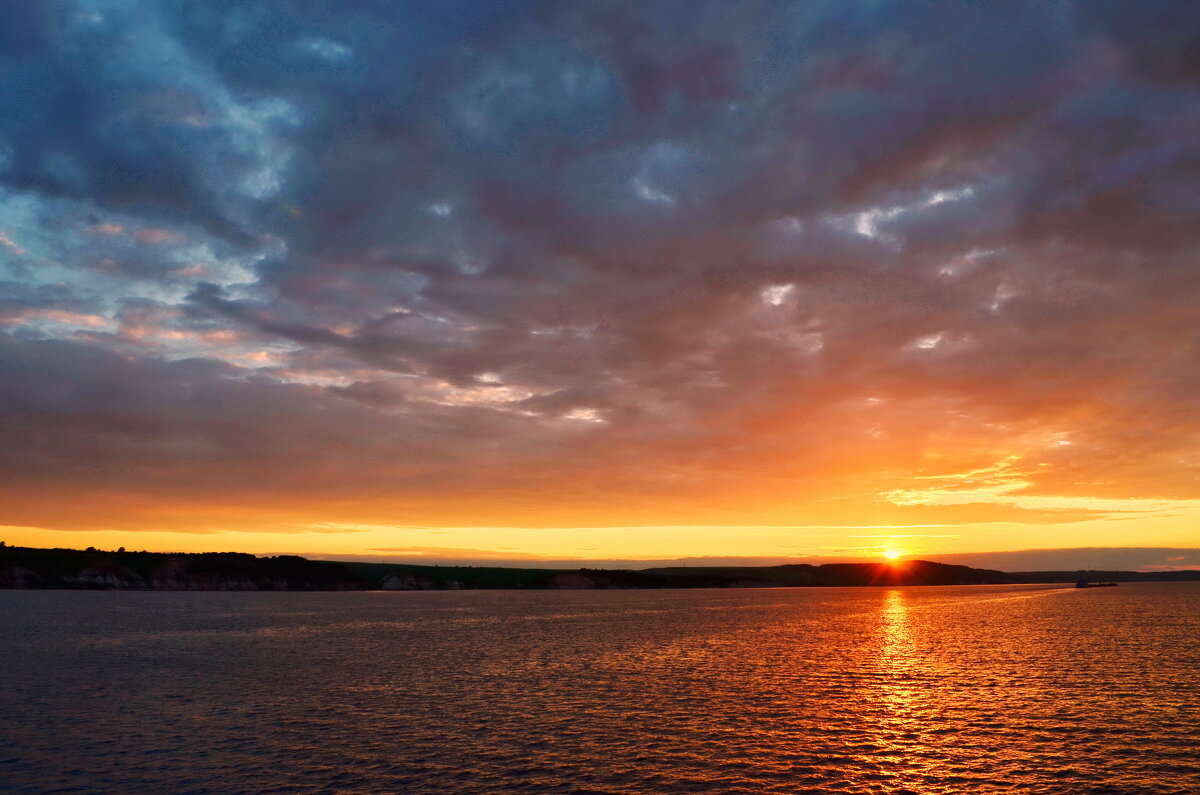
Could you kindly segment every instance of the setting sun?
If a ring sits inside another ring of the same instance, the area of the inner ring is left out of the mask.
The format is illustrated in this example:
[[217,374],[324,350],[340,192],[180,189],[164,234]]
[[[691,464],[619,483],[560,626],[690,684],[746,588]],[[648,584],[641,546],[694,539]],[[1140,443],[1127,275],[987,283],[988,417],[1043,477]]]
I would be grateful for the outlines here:
[[886,549],[883,554],[886,559],[893,561],[897,560],[904,555],[904,551],[899,549]]

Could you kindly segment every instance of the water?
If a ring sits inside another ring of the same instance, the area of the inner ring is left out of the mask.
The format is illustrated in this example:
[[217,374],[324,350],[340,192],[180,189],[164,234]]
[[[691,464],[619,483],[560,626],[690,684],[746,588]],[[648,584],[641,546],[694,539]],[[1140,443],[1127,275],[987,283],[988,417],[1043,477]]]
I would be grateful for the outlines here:
[[725,793],[1200,792],[1200,584],[1177,583],[1079,591],[1059,586],[576,592],[243,593],[0,592],[0,788],[10,791],[103,792],[420,792]]

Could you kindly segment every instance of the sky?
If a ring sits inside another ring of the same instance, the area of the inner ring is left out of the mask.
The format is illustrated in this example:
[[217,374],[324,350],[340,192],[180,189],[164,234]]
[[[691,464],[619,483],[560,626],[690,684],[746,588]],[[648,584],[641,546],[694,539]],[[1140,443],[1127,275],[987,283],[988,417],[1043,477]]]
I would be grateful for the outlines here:
[[1067,2],[569,1],[7,0],[0,50],[0,538],[27,545],[478,560],[818,559],[898,550],[924,556],[1045,548],[1122,547],[1163,550],[1137,566],[1172,566],[1200,548],[1200,3],[1153,0]]

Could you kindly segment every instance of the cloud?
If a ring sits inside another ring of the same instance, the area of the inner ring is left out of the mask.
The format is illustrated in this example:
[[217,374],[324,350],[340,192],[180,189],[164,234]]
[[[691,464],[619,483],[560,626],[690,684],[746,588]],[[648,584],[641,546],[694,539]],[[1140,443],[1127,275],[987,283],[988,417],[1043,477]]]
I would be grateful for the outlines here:
[[1021,455],[1020,484],[979,496],[997,515],[1045,522],[1054,510],[1198,499],[1195,316],[1200,145],[1194,14],[1173,3],[637,3],[456,2],[399,9],[391,2],[289,4],[80,0],[54,5],[18,2],[0,44],[0,422],[14,440],[0,459],[7,477],[49,492],[82,488],[198,495],[261,490],[264,501],[304,489],[341,497],[332,512],[382,513],[381,500],[435,522],[500,511],[512,522],[586,524],[609,510],[631,521],[847,521],[854,504],[891,522],[938,514],[950,497],[922,497],[930,474],[968,471]]

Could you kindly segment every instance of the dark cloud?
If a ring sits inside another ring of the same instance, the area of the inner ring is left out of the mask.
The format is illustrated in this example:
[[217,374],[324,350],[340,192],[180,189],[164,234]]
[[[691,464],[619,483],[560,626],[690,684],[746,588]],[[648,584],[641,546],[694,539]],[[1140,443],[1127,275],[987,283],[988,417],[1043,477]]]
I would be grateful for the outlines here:
[[1172,82],[1193,81],[1200,77],[1200,9],[1186,0],[1139,4],[1110,0],[1079,4],[1078,11],[1085,29],[1093,30],[1118,47],[1131,68],[1155,81]]
[[693,513],[729,517],[773,498],[785,510],[836,482],[846,498],[878,502],[907,476],[929,475],[931,456],[965,468],[1019,453],[1025,482],[1061,494],[1193,498],[1196,492],[1196,229],[1200,229],[1200,117],[1193,4],[1170,2],[871,3],[575,2],[338,3],[65,1],[13,4],[0,39],[0,366],[8,474],[47,483],[267,487],[310,482],[351,494],[395,487],[398,501],[437,489],[495,491],[523,482],[533,501],[603,503],[611,494],[700,496]]

